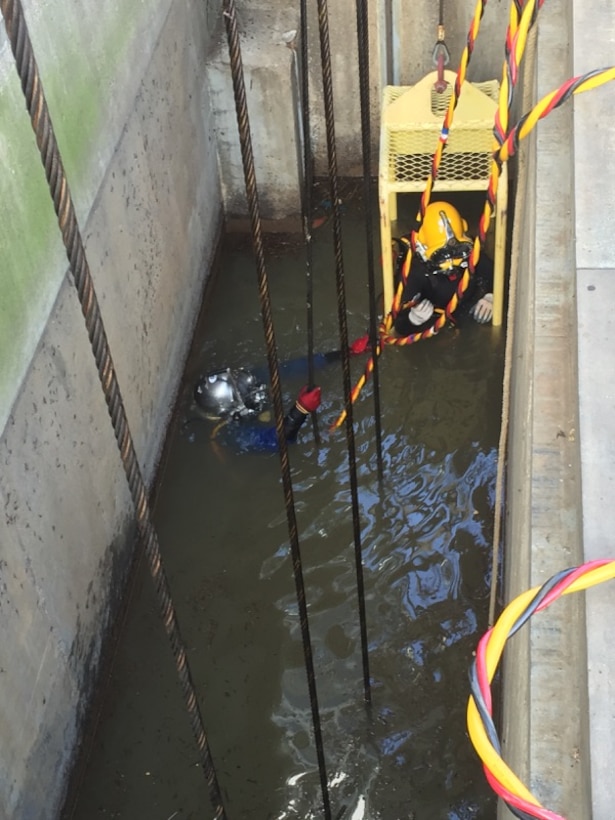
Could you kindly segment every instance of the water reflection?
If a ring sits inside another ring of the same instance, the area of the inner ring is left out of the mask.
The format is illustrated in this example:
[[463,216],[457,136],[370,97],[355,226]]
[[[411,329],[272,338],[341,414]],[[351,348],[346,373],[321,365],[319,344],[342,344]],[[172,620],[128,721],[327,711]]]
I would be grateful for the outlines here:
[[[332,810],[336,820],[473,820],[494,817],[494,802],[466,733],[467,670],[476,641],[486,623],[500,408],[503,337],[497,330],[472,324],[408,348],[387,349],[380,358],[384,480],[377,482],[372,386],[369,381],[354,408],[361,535],[373,704],[368,712],[364,703],[348,459],[344,430],[326,433],[341,411],[341,372],[338,364],[321,370],[320,446],[307,423],[289,452]],[[218,366],[260,366],[265,359],[250,249],[231,248],[226,253],[223,272],[197,333],[181,400],[182,418],[172,436],[156,513],[156,525],[212,749],[230,820],[305,820],[322,817],[322,805],[278,454],[241,454],[211,445],[208,423],[181,424],[191,416],[190,393],[198,374]],[[94,816],[203,818],[209,804],[201,772],[195,769],[192,741],[176,684],[174,670],[147,578],[141,580],[113,676],[110,699],[74,820],[90,820]],[[269,268],[279,350],[288,358],[302,354],[305,341],[297,331],[297,312],[305,306],[300,252],[272,259]],[[320,344],[335,346],[335,297],[327,248],[315,247],[314,272]],[[347,259],[350,334],[361,335],[366,327],[365,277],[355,242]],[[286,375],[282,384],[286,406],[306,379],[302,372]],[[361,374],[365,360],[352,360],[353,379]],[[143,770],[160,772],[143,784]]]
[[[322,484],[296,482],[296,496],[302,512],[315,510],[302,533],[306,568],[305,577],[326,753],[334,772],[329,772],[333,806],[347,806],[344,816],[379,818],[415,817],[472,818],[491,805],[471,760],[462,719],[467,692],[466,673],[470,653],[485,622],[484,612],[489,591],[489,555],[496,469],[496,450],[471,441],[462,454],[455,451],[442,454],[412,442],[400,431],[385,438],[385,453],[390,472],[384,490],[376,482],[361,488],[360,504],[371,672],[374,686],[372,721],[360,714],[360,639],[357,620],[348,492],[337,490],[321,505],[310,497],[322,493]],[[286,737],[286,749],[298,770],[312,771],[312,777],[296,781],[286,795],[289,804],[302,807],[294,817],[319,817],[319,799],[304,671],[300,659],[300,634],[295,597],[290,591],[276,601],[295,651],[297,665],[282,672],[282,697],[271,718]],[[321,482],[327,482],[329,467],[334,486],[347,484],[347,470],[332,449],[320,452]],[[262,579],[290,569],[290,558],[285,544],[261,564]],[[346,788],[351,781],[359,791],[353,795]]]

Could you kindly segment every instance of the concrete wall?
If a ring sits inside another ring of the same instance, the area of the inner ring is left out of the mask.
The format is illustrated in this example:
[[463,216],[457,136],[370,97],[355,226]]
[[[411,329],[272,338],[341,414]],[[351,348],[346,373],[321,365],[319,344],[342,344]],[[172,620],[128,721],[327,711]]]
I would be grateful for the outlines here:
[[[506,508],[505,603],[531,587],[538,586],[560,570],[583,563],[576,317],[574,170],[573,106],[569,102],[542,120],[521,147],[517,178],[516,218],[511,269],[516,314],[508,329],[512,372]],[[582,595],[568,595],[530,621],[507,645],[504,661],[503,759],[545,806],[575,818],[592,818],[589,771],[585,626],[585,603]],[[542,12],[524,71],[525,111],[573,75],[572,56],[573,31],[570,4],[557,0]],[[501,805],[499,817],[510,819],[513,815]]]
[[[0,26],[0,214],[3,300],[0,304],[0,503],[0,674],[0,817],[35,820],[57,816],[99,669],[102,648],[118,610],[133,553],[133,510],[84,325],[5,32]],[[244,187],[224,28],[218,0],[185,4],[176,0],[123,0],[39,2],[25,0],[25,12],[93,276],[136,449],[146,481],[152,481],[223,216],[245,214]],[[298,14],[283,1],[255,2],[237,4],[262,216],[272,219],[298,211],[296,123],[292,84],[294,57],[286,36],[299,27]],[[431,56],[437,24],[432,0],[416,0],[411,13],[396,0],[370,3],[370,33],[373,160],[377,161],[379,102],[384,84],[413,84],[432,68]],[[354,0],[329,3],[338,167],[341,175],[362,173],[355,10]],[[500,75],[507,8],[490,4],[467,78],[478,81]],[[310,78],[313,114],[311,129],[318,173],[328,170],[316,4],[309,3]],[[473,14],[473,4],[459,2],[446,21],[452,68],[456,68]]]
[[[134,546],[132,505],[72,278],[67,275],[67,262],[3,25],[0,46],[0,163],[3,293],[12,295],[0,308],[1,359],[0,524],[0,817],[33,820],[57,817],[88,703],[96,682],[102,644],[119,605]],[[203,80],[208,42],[208,11],[204,3],[116,0],[93,4],[82,0],[59,3],[26,3],[25,11],[82,232],[138,457],[147,482],[152,480],[200,303],[201,293],[220,229],[221,198],[207,87]]]
[[[299,5],[272,0],[253,0],[236,4],[254,155],[263,218],[279,218],[300,212],[295,119],[299,102],[292,93],[293,52],[287,45],[293,31],[301,36]],[[372,164],[373,174],[377,176],[380,107],[384,85],[413,85],[433,69],[432,52],[437,38],[438,4],[428,0],[417,0],[410,5],[393,0],[369,2],[369,36]],[[342,176],[362,176],[360,99],[355,0],[339,0],[327,3],[338,172]],[[247,215],[225,29],[220,25],[217,45],[209,66],[225,206],[230,217]],[[310,128],[317,175],[329,173],[317,3],[308,4],[307,30],[309,63]],[[508,20],[508,7],[498,1],[487,5],[466,77],[475,83],[501,77],[504,54],[504,37]],[[451,55],[449,70],[457,69],[474,14],[475,2],[459,1],[445,4],[445,39]]]
[[[575,97],[574,110],[576,246],[579,372],[579,433],[582,446],[583,522],[584,561],[615,557],[613,534],[615,526],[615,509],[613,503],[615,436],[613,408],[613,283],[615,275],[615,246],[612,240],[615,205],[615,127],[612,119],[604,116],[615,104],[615,83],[610,82],[595,91]],[[589,735],[586,757],[591,759],[591,817],[595,820],[606,820],[613,815],[613,787],[610,763],[615,753],[615,654],[612,649],[612,625],[615,615],[612,581],[592,588],[586,596],[586,623]],[[615,7],[606,0],[593,0],[589,3],[574,2],[574,74],[581,74],[597,67],[613,65],[615,52]],[[599,38],[595,36],[592,23],[600,20]]]

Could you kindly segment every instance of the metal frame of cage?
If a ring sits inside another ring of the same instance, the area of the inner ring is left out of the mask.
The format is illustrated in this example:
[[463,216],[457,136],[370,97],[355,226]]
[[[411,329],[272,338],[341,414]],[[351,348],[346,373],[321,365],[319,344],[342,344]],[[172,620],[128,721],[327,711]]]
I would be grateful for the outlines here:
[[[439,73],[433,71],[413,86],[386,86],[383,93],[379,166],[379,197],[384,298],[385,315],[392,305],[394,282],[392,247],[393,227],[397,220],[397,196],[403,193],[423,193],[431,171],[432,159],[441,137],[442,125],[449,103],[456,76],[454,72],[444,71],[444,79],[449,83],[445,92],[436,92],[434,85]],[[499,82],[495,80],[479,83],[463,83],[431,196],[446,192],[478,191],[487,189],[490,176],[494,142],[493,129],[499,93]],[[505,163],[500,172],[493,216],[495,233],[494,256],[494,297],[493,326],[502,324],[508,188],[507,169]],[[408,226],[397,235],[408,233]]]

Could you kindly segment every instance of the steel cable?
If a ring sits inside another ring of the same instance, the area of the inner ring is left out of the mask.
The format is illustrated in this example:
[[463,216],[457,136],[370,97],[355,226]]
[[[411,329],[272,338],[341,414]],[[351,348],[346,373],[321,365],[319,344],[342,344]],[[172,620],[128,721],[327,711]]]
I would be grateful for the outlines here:
[[[307,12],[307,0],[301,0],[300,9],[301,30],[300,34],[301,50],[299,65],[300,82],[299,86],[301,119],[301,132],[303,153],[302,164],[301,196],[303,225],[306,255],[306,289],[308,356],[308,381],[310,388],[315,385],[314,362],[313,288],[312,207],[312,197],[314,174],[310,127],[309,90],[308,35]],[[320,445],[320,435],[316,412],[311,414],[316,444]]]
[[317,0],[325,114],[330,187],[333,212],[333,234],[335,258],[337,301],[345,401],[347,446],[351,492],[356,572],[362,649],[364,694],[365,701],[370,704],[371,700],[363,576],[360,523],[359,517],[356,455],[352,413],[350,364],[341,231],[340,204],[338,190],[338,177],[335,138],[333,92],[327,4],[326,0]]
[[265,264],[259,205],[240,45],[234,0],[224,0],[223,13],[227,34],[240,144],[256,265],[261,312],[265,337],[278,444],[295,583],[304,654],[325,818],[330,820],[331,814],[314,668],[297,525],[287,444],[284,432],[284,414],[268,280]]
[[[371,138],[369,76],[369,42],[367,0],[356,0],[358,50],[361,120],[364,196],[368,275],[368,286],[370,313],[369,332],[371,350],[375,350],[378,342],[378,330],[374,265],[373,216],[371,184]],[[378,357],[374,357],[373,386],[377,464],[378,477],[382,483],[383,477],[380,389]]]
[[74,208],[41,82],[20,0],[0,0],[0,6],[37,142],[74,281],[78,294],[98,372],[135,509],[138,532],[146,554],[166,632],[170,642],[184,699],[199,752],[201,764],[206,778],[215,818],[226,818],[221,796],[185,648],[171,595],[153,522],[145,485],[137,459],[98,302]]

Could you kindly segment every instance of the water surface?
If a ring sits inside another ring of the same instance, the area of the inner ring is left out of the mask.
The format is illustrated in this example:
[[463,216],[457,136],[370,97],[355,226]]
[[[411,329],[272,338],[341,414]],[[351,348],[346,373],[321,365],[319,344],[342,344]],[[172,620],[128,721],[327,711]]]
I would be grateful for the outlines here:
[[[319,416],[320,444],[307,422],[289,451],[333,817],[372,820],[470,820],[495,817],[495,804],[466,733],[467,671],[487,618],[504,340],[502,330],[469,323],[409,347],[385,349],[380,359],[384,482],[377,482],[373,383],[368,381],[354,409],[357,467],[372,694],[371,711],[364,704],[348,459],[344,428],[330,435],[328,428],[342,410],[342,367],[332,363],[317,373],[324,397]],[[249,244],[230,234],[194,340],[161,476],[155,522],[229,820],[304,820],[323,816],[278,454],[241,454],[211,441],[212,423],[192,419],[191,391],[198,374],[223,365],[261,367],[266,363],[254,260]],[[168,820],[212,817],[208,796],[149,576],[143,563],[136,584],[74,820],[98,817]],[[305,256],[301,240],[278,237],[266,250],[279,357],[284,361],[306,354]],[[368,314],[363,217],[359,201],[349,196],[342,215],[350,338],[365,332]],[[314,309],[317,349],[336,349],[339,341],[330,223],[314,231]],[[287,407],[308,378],[301,368],[281,380]],[[353,382],[362,373],[366,357],[352,358]]]

